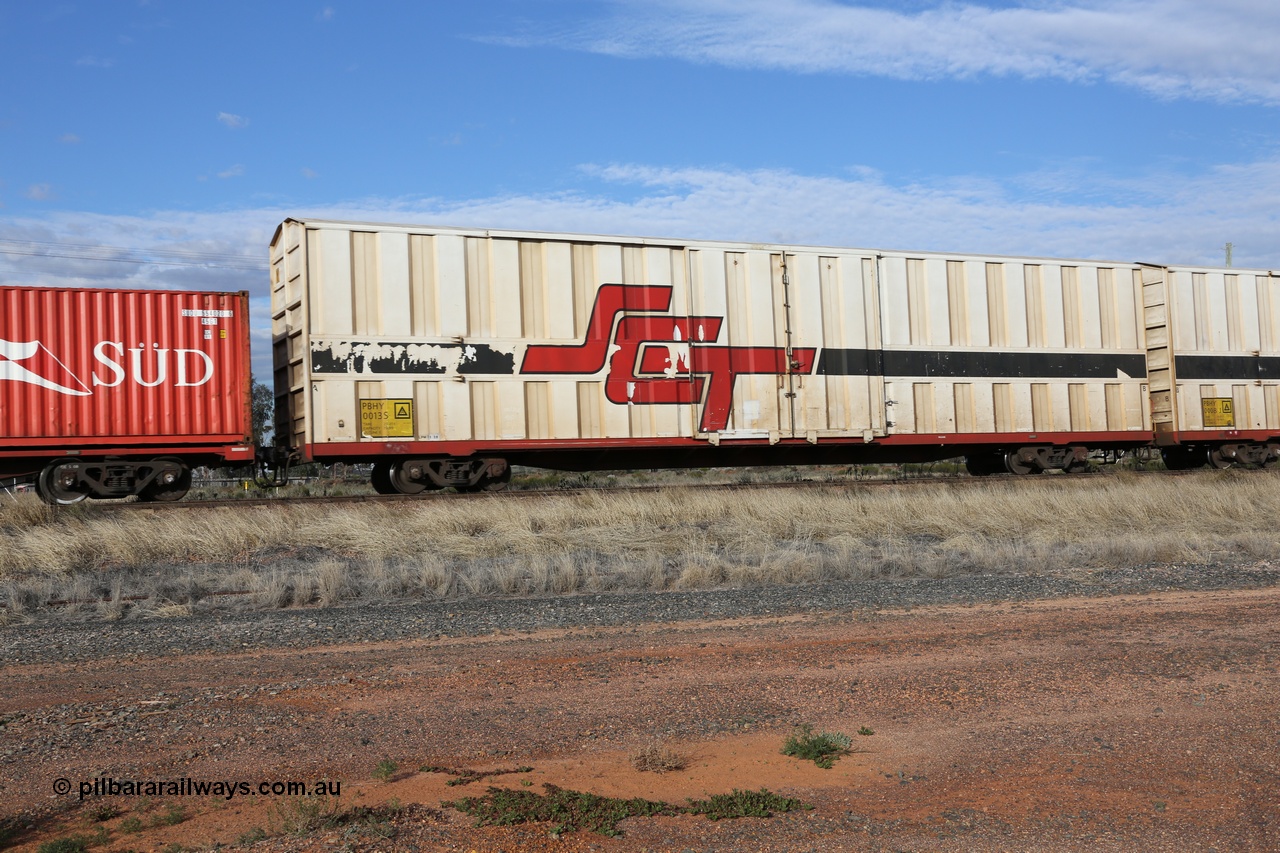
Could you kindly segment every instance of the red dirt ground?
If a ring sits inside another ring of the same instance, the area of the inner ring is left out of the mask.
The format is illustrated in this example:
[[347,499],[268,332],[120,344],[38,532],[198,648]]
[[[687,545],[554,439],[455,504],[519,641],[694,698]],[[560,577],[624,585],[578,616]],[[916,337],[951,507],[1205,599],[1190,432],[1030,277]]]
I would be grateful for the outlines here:
[[[273,650],[6,668],[0,675],[1,751],[25,748],[0,763],[3,815],[20,815],[17,850],[71,834],[105,833],[107,850],[233,845],[267,832],[257,849],[657,851],[676,850],[1280,850],[1280,588],[923,609],[401,642]],[[740,788],[797,796],[815,808],[767,818],[712,821],[700,816],[628,818],[618,839],[583,831],[553,837],[547,824],[481,828],[442,801],[483,794],[488,784],[540,792],[544,783],[603,795],[683,801]],[[289,797],[113,797],[83,800],[51,792],[54,779],[91,780],[97,776],[125,779],[266,781],[331,779],[342,782],[341,808],[399,803],[399,815],[379,825],[349,824],[298,836],[282,831],[297,806]],[[799,722],[853,736],[855,750],[827,770],[779,753],[785,738]],[[687,755],[686,768],[661,774],[633,769],[631,756],[655,743]],[[452,787],[448,775],[417,768],[511,769],[523,764],[534,769]],[[185,820],[173,826],[157,825],[169,806],[181,805]],[[90,810],[105,803],[120,812],[99,824]],[[374,777],[382,759],[399,765],[387,782]]]

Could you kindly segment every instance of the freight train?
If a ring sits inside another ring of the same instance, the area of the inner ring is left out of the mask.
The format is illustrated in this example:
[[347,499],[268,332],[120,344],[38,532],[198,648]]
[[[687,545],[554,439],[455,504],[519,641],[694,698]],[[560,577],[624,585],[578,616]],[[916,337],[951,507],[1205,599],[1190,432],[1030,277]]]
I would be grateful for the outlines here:
[[186,493],[192,465],[261,462],[280,472],[294,461],[368,463],[378,493],[501,489],[515,464],[569,470],[924,461],[963,456],[972,475],[1072,470],[1137,452],[1159,452],[1168,468],[1270,466],[1280,457],[1280,273],[1266,270],[676,240],[287,219],[269,245],[276,443],[256,450],[250,440],[247,295],[0,287],[0,476],[31,476],[45,501],[136,495],[143,500],[173,500]]

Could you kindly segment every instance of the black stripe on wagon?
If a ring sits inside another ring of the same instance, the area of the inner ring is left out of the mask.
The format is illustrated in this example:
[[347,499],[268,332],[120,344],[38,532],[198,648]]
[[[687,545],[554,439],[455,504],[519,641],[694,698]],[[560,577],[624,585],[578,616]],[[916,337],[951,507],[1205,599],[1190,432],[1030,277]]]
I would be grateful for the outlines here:
[[1175,359],[1175,369],[1178,380],[1280,380],[1280,357],[1270,356],[1266,357],[1231,355],[1178,355]]
[[1139,354],[1053,353],[997,351],[915,351],[848,349],[827,349],[820,354],[816,370],[819,375],[861,375],[916,376],[947,378],[1063,378],[1114,379],[1122,375],[1132,378],[1146,377],[1145,355]]
[[312,372],[328,374],[445,375],[456,363],[456,373],[463,375],[514,375],[514,353],[501,351],[484,344],[435,344],[344,341],[338,342],[313,341],[311,355]]

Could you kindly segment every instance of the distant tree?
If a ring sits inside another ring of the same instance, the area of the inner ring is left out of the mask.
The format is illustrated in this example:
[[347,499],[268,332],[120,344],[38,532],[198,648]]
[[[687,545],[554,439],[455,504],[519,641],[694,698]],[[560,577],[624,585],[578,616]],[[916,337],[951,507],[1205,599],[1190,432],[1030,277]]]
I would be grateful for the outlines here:
[[251,379],[252,385],[252,428],[255,445],[264,446],[271,437],[273,430],[274,408],[274,390],[269,386]]

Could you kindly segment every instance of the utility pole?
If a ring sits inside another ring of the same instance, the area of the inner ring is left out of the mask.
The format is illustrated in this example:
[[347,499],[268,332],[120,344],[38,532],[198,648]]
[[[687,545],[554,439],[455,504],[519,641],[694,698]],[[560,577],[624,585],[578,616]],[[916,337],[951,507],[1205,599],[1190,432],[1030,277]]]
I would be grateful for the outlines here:
[[1233,265],[1233,243],[1228,241],[1225,245],[1225,251],[1226,267],[1231,268]]

